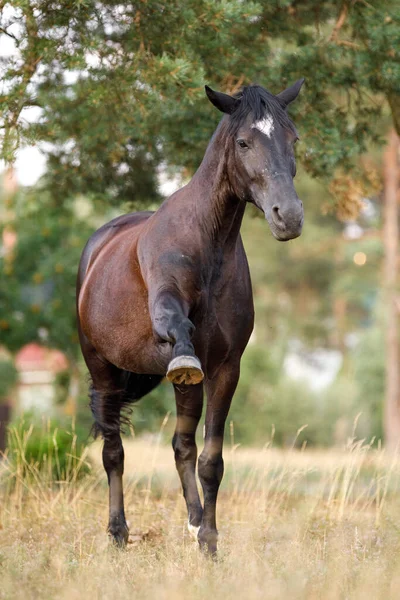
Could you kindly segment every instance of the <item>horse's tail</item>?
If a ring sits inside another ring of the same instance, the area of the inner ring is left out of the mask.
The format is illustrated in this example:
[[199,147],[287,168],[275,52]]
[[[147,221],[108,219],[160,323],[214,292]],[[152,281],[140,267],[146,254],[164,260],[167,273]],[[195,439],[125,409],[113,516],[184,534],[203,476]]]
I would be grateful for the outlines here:
[[130,416],[132,412],[130,405],[138,401],[160,384],[163,378],[161,375],[151,375],[137,374],[127,371],[123,371],[123,388],[112,391],[103,391],[95,389],[92,383],[89,390],[90,406],[94,419],[94,423],[92,429],[92,434],[95,438],[99,435],[106,437],[119,433],[121,425],[130,425]]

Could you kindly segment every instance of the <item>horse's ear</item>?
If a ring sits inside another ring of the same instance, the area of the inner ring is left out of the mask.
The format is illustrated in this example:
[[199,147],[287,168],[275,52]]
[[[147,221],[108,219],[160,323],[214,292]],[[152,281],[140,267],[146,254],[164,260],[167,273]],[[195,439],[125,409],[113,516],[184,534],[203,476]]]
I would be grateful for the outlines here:
[[275,96],[278,98],[283,107],[285,107],[296,99],[305,80],[302,78],[297,81],[291,86]]
[[240,101],[224,93],[219,92],[212,90],[209,86],[205,85],[205,90],[208,97],[211,103],[219,110],[224,113],[228,114],[232,114],[237,107],[239,102]]

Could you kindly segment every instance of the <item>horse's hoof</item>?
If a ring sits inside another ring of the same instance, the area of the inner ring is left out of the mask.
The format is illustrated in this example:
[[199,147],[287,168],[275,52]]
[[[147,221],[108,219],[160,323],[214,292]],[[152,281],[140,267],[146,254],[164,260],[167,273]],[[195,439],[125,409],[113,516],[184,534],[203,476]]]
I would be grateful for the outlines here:
[[169,364],[166,376],[167,380],[177,385],[185,384],[186,385],[194,385],[200,383],[204,378],[204,374],[202,370],[200,361],[194,356],[177,356]]
[[113,546],[122,549],[126,547],[128,542],[129,536],[129,532],[128,527],[125,525],[117,527],[108,527],[108,534],[111,542]]
[[219,558],[217,548],[217,544],[215,543],[204,543],[199,541],[198,539],[200,552],[206,557],[212,560],[213,561],[218,562]]
[[198,540],[200,551],[206,556],[214,560],[217,560],[217,546],[218,534],[216,530],[205,530],[200,527],[198,534]]

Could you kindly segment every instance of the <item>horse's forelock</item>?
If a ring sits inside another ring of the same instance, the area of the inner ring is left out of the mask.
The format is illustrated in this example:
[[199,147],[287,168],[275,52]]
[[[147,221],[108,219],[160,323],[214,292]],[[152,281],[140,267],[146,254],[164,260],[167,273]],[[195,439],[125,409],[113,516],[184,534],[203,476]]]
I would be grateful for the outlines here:
[[273,121],[278,123],[285,128],[295,132],[295,127],[284,108],[277,97],[261,86],[257,85],[251,85],[243,88],[235,97],[240,101],[235,111],[230,115],[229,122],[229,132],[235,134],[251,113],[253,122],[259,122],[269,116]]

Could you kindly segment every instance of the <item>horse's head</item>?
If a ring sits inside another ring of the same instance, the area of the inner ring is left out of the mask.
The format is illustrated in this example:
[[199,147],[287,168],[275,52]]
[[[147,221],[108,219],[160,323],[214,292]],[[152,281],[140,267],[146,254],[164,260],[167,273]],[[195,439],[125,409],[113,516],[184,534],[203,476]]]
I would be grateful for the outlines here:
[[253,203],[263,211],[275,238],[281,241],[285,241],[298,237],[301,233],[304,219],[302,203],[296,193],[293,182],[296,172],[294,145],[299,138],[294,125],[287,114],[286,107],[297,97],[304,80],[302,79],[276,96],[259,86],[255,85],[245,87],[237,97],[217,92],[206,86],[206,92],[209,99],[219,110],[228,115],[226,119],[228,162],[230,184],[238,197]]

